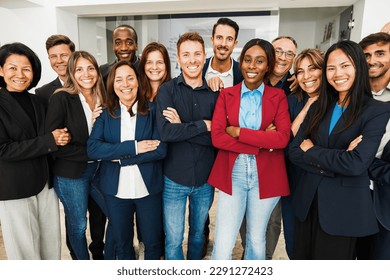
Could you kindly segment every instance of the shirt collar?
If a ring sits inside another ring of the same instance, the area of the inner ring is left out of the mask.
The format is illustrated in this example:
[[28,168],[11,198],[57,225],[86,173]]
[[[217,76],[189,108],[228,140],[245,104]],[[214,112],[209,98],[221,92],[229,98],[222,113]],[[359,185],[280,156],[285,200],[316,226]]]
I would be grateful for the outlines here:
[[[137,112],[138,102],[137,100],[134,105],[133,105],[131,109],[132,109],[133,114],[136,115]],[[126,106],[121,102],[119,100],[120,107],[122,112],[126,111],[127,113],[128,111],[128,110]]]
[[212,61],[214,58],[214,56],[213,55],[210,59],[208,67],[206,73],[210,73],[217,74],[223,76],[233,76],[233,60],[230,56],[231,63],[231,66],[229,70],[225,72],[221,73],[216,70],[212,68]]
[[[185,85],[186,86],[190,87],[186,82],[184,78],[182,73],[178,76],[177,81],[178,85],[179,84],[181,83]],[[206,89],[208,88],[207,83],[204,77],[202,77],[202,86],[195,88],[194,90],[202,89]]]
[[241,96],[247,93],[253,93],[257,92],[261,94],[262,95],[264,91],[264,83],[261,83],[261,84],[257,89],[253,90],[253,91],[247,88],[245,84],[245,81],[243,81],[241,87]]

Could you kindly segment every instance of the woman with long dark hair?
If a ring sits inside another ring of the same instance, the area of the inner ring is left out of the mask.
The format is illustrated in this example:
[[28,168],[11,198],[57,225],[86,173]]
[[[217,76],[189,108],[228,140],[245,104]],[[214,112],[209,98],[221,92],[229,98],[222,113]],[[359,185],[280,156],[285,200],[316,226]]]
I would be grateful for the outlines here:
[[289,155],[290,160],[305,171],[296,189],[293,200],[293,206],[295,214],[298,219],[295,233],[294,254],[294,259],[353,259],[355,255],[355,249],[357,237],[370,235],[379,231],[373,207],[369,184],[368,168],[374,158],[389,117],[390,110],[389,106],[374,100],[371,94],[367,65],[364,53],[359,45],[351,41],[340,41],[329,48],[325,55],[319,99],[313,105],[307,117],[290,146]]

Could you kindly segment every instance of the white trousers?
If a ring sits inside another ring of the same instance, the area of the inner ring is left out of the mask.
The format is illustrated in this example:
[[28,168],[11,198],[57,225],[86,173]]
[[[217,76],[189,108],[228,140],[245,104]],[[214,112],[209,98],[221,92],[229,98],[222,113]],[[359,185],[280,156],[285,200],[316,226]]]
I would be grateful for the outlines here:
[[0,201],[0,217],[4,243],[8,259],[13,260],[59,260],[61,257],[61,237],[60,224],[59,203],[56,195],[54,189],[48,189],[47,184],[40,193],[31,197],[20,199]]

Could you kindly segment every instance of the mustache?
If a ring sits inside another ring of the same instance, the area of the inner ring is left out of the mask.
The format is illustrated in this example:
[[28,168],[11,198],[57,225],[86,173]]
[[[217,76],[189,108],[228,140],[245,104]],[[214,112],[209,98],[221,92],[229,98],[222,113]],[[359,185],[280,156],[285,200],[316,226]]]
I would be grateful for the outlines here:
[[228,51],[230,50],[226,47],[222,46],[218,46],[217,49],[218,50],[223,50]]

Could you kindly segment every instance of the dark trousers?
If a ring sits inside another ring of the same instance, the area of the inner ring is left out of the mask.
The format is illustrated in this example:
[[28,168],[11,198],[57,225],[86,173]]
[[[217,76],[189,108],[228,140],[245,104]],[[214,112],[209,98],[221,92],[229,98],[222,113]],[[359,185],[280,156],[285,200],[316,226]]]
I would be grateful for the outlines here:
[[115,245],[115,250],[117,259],[135,259],[135,253],[133,245],[134,231],[134,213],[135,213],[139,228],[145,248],[145,260],[158,260],[162,256],[163,242],[162,209],[162,192],[154,195],[149,195],[143,198],[137,199],[121,199],[111,195],[105,195],[105,200],[107,208],[108,217],[110,221],[111,231]]
[[357,247],[357,259],[362,260],[390,260],[390,231],[379,224],[380,231],[376,234],[370,236],[358,238]]
[[294,236],[293,259],[298,260],[350,260],[355,259],[355,251],[357,239],[356,237],[348,237],[331,235],[323,231],[320,225],[318,215],[318,206],[317,199],[314,199],[308,215],[305,221],[303,222],[296,220]]

